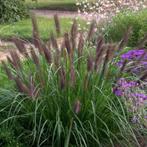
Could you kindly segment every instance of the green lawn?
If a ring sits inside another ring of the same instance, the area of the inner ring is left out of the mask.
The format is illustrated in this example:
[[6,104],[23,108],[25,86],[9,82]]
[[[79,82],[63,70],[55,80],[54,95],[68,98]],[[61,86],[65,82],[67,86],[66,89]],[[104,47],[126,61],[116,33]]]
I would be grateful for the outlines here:
[[[37,2],[34,0],[35,1],[29,0],[24,0],[26,1],[26,5],[30,8],[32,9],[33,8],[41,9],[56,10],[62,10],[67,11],[65,10],[72,11],[76,11],[78,9],[76,5],[76,0],[37,0]],[[88,1],[94,2],[97,0],[89,0]]]
[[[29,41],[32,37],[32,26],[31,19],[29,18],[12,24],[6,25],[8,24],[1,24],[0,27],[0,38],[3,39],[10,39],[14,36],[16,36],[20,37],[24,39],[29,39]],[[38,20],[38,24],[41,37],[43,40],[47,40],[51,31],[55,32],[55,28],[54,21],[55,20],[46,18],[39,17],[36,19]],[[62,18],[60,19],[61,25],[62,34],[70,29],[72,23],[72,19],[70,18]],[[77,21],[82,25],[84,25],[84,22],[80,20]]]
[[76,3],[76,1],[74,0],[53,0],[55,1],[51,0],[37,0],[37,2],[30,0],[26,0],[26,5],[30,8],[44,9],[55,10],[68,10],[73,11],[77,10]]

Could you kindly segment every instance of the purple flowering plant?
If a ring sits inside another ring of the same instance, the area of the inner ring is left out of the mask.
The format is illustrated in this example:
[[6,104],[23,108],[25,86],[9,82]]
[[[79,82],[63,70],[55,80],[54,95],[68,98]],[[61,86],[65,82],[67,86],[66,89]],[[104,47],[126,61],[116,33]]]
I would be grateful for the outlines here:
[[[135,50],[130,50],[122,54],[118,58],[116,62],[118,69],[124,68],[122,76],[117,80],[116,84],[113,89],[113,93],[117,96],[120,97],[124,97],[130,111],[131,112],[133,113],[132,122],[140,122],[142,119],[143,117],[143,122],[144,120],[146,125],[147,123],[147,103],[146,78],[143,79],[143,81],[139,82],[137,79],[146,71],[147,67],[147,50],[145,49],[133,49]],[[131,77],[135,77],[133,79],[129,79],[128,77],[130,74],[134,76]],[[126,65],[123,64],[126,62]]]
[[147,50],[145,49],[133,49],[135,50],[131,50],[125,53],[120,56],[120,60],[117,62],[117,66],[120,68],[121,68],[126,60],[127,60],[127,64],[128,68],[125,69],[132,72],[131,73],[137,74],[138,75],[142,73],[143,71],[147,69]]
[[[146,116],[147,118],[147,93],[145,93],[145,89],[141,89],[141,84],[137,83],[136,81],[132,81],[126,78],[120,78],[117,82],[115,87],[113,88],[113,92],[116,96],[121,97],[123,97],[126,105],[127,105],[130,112],[133,113],[132,122],[134,122],[134,118],[138,118],[138,120],[137,122],[142,120],[145,121],[147,121]],[[147,122],[145,123],[146,124]]]

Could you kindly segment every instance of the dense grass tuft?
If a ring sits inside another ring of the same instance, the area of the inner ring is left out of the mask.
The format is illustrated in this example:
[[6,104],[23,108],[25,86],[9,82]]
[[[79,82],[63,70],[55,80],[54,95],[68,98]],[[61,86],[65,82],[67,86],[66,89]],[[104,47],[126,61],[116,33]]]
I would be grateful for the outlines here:
[[[120,76],[123,71],[115,68],[114,64],[115,60],[114,59],[127,42],[126,39],[127,33],[119,44],[106,44],[103,37],[99,36],[96,44],[92,44],[91,41],[93,37],[95,24],[94,21],[91,25],[88,33],[78,33],[78,26],[76,21],[74,21],[70,32],[65,33],[63,40],[59,44],[55,37],[55,33],[51,32],[51,37],[47,43],[44,43],[40,38],[36,18],[32,16],[34,46],[31,46],[29,50],[25,48],[23,42],[16,38],[14,41],[19,51],[22,55],[20,58],[17,51],[10,52],[7,63],[3,61],[3,66],[8,76],[8,80],[11,84],[11,89],[5,90],[0,88],[0,110],[1,120],[0,125],[5,127],[5,129],[11,128],[19,142],[24,145],[35,146],[63,146],[67,147],[72,146],[83,146],[87,147],[92,146],[114,146],[119,145],[125,147],[137,145],[139,146],[139,142],[137,140],[137,135],[140,135],[139,129],[134,127],[130,121],[131,115],[128,110],[122,99],[114,95],[112,89],[113,85]],[[59,34],[60,26],[59,18],[55,16],[57,34]]]

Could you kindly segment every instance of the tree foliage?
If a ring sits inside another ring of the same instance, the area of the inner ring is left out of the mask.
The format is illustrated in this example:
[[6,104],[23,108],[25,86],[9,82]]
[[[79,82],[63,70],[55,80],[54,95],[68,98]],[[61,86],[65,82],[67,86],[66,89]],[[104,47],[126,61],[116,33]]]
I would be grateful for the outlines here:
[[8,22],[8,23],[17,21],[21,19],[26,16],[27,13],[26,8],[24,4],[24,0],[0,0],[0,23],[4,23]]

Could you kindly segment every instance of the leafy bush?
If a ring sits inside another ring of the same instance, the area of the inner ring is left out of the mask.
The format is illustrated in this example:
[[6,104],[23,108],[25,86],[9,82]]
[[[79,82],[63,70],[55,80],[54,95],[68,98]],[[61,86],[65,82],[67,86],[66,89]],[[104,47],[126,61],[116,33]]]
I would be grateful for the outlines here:
[[[99,36],[96,45],[91,45],[91,39],[95,29],[93,22],[86,38],[81,32],[79,36],[76,20],[72,26],[71,33],[65,33],[63,41],[59,44],[52,33],[49,42],[46,44],[40,40],[40,38],[35,17],[32,18],[33,26],[34,45],[39,50],[37,50],[31,46],[29,53],[26,48],[23,41],[18,39],[13,39],[19,51],[25,59],[22,62],[16,51],[10,52],[10,57],[8,57],[8,63],[3,62],[3,67],[7,74],[12,85],[11,89],[5,90],[0,89],[0,109],[1,107],[0,116],[5,115],[0,124],[2,126],[4,125],[8,128],[12,127],[20,142],[29,146],[67,146],[113,146],[117,145],[128,146],[133,146],[134,143],[138,145],[138,142],[134,130],[140,135],[138,129],[132,126],[130,120],[131,116],[122,100],[114,95],[112,89],[112,85],[119,76],[120,72],[124,72],[114,68],[113,63],[113,58],[118,46],[114,44],[105,44],[103,37]],[[60,23],[57,16],[55,16],[55,23],[58,36],[61,32],[60,27]],[[118,47],[122,46],[122,42]]]
[[22,0],[0,0],[0,23],[13,22],[17,21],[21,19],[26,16],[27,13],[26,8],[24,4],[24,1]]
[[128,45],[132,47],[136,46],[138,42],[147,32],[147,11],[146,9],[138,12],[123,12],[114,17],[111,23],[107,26],[106,25],[105,31],[104,31],[106,35],[106,39],[110,41],[119,41],[126,30],[131,26],[133,31],[132,34],[132,35],[129,40]]
[[40,9],[44,10],[42,9],[51,10],[66,11],[77,11],[78,9],[76,6],[75,1],[73,0],[61,0],[63,1],[59,0],[53,1],[48,0],[50,1],[44,0],[46,1],[38,0],[36,3],[36,0],[32,1],[30,0],[26,0],[26,6],[30,9]]

